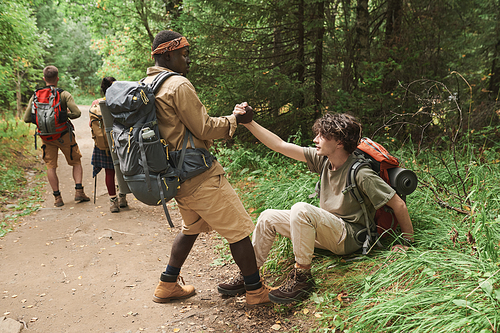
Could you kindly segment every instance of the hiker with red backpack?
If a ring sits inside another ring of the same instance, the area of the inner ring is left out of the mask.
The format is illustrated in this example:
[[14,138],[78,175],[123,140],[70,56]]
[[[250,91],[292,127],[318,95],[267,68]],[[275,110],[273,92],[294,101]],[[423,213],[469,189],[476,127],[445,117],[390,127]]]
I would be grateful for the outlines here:
[[[295,258],[295,265],[284,284],[280,287],[270,291],[269,298],[272,302],[284,304],[300,300],[308,295],[314,287],[314,280],[311,273],[311,264],[315,247],[328,250],[339,255],[351,254],[363,248],[367,241],[370,247],[376,240],[366,236],[376,234],[374,219],[376,210],[386,205],[392,208],[401,228],[402,236],[409,242],[413,242],[413,228],[405,202],[397,195],[395,190],[389,185],[369,166],[360,167],[356,175],[356,185],[364,200],[365,209],[346,189],[346,180],[353,164],[359,161],[359,157],[353,153],[360,142],[362,126],[353,116],[345,114],[326,114],[315,122],[313,129],[316,136],[313,141],[317,147],[303,147],[284,141],[279,137],[254,121],[242,124],[259,140],[269,148],[284,155],[299,161],[306,162],[310,171],[320,174],[320,207],[301,202],[294,204],[290,210],[267,209],[259,217],[252,239],[258,267],[262,267],[271,249],[277,233],[291,239]],[[219,291],[224,290],[228,292],[241,289],[240,279],[237,277],[219,285]],[[241,114],[252,113],[249,107],[245,111],[235,111]],[[367,230],[367,216],[370,230]],[[248,106],[244,102],[242,107]]]
[[84,189],[82,185],[83,175],[83,169],[81,163],[81,154],[73,132],[74,128],[70,120],[81,117],[81,112],[75,102],[71,94],[57,87],[59,79],[58,74],[58,69],[54,66],[46,66],[43,71],[43,79],[47,85],[43,88],[37,89],[29,101],[24,117],[25,123],[33,123],[37,125],[37,130],[35,134],[35,148],[37,134],[42,140],[43,159],[47,167],[47,176],[55,199],[54,206],[59,207],[64,205],[61,193],[59,189],[59,180],[56,171],[57,167],[58,151],[62,151],[68,164],[73,167],[73,176],[75,183],[75,201],[80,202],[90,201],[90,198],[84,193]]

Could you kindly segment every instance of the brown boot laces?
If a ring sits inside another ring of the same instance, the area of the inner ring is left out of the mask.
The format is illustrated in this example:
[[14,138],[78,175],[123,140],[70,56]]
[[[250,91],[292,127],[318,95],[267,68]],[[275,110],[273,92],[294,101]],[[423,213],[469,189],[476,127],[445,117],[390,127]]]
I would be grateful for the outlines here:
[[289,274],[287,278],[287,280],[283,286],[279,288],[280,290],[284,291],[289,292],[293,291],[293,288],[302,280],[308,280],[308,277],[304,274],[300,274],[302,273],[297,270],[299,269],[294,268]]
[[240,273],[238,273],[237,276],[231,278],[227,283],[229,285],[238,285],[245,281],[244,280],[243,275]]
[[184,280],[182,276],[179,275],[177,281],[177,283],[181,284],[178,282],[181,281],[183,285],[186,285]]

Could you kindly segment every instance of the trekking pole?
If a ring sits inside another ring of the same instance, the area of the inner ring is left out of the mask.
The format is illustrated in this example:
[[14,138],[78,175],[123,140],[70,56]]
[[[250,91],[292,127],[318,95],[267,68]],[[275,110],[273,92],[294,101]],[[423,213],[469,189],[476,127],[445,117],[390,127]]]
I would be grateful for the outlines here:
[[96,195],[97,179],[97,173],[94,178],[95,178],[94,187],[94,205],[96,202]]

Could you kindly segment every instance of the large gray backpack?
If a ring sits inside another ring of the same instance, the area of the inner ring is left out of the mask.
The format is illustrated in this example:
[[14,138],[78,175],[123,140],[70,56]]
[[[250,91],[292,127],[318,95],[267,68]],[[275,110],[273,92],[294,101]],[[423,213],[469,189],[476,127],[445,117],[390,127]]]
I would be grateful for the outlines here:
[[[162,204],[170,226],[174,228],[165,203],[175,196],[180,185],[180,171],[167,160],[168,148],[165,141],[160,138],[157,121],[155,103],[155,93],[168,77],[179,74],[172,72],[163,72],[156,76],[152,84],[146,84],[142,80],[138,82],[122,81],[116,81],[106,90],[106,104],[114,120],[111,133],[113,141],[113,149],[118,157],[121,171],[129,188],[138,200],[148,205],[157,205]],[[184,155],[182,155],[179,163],[183,163]]]

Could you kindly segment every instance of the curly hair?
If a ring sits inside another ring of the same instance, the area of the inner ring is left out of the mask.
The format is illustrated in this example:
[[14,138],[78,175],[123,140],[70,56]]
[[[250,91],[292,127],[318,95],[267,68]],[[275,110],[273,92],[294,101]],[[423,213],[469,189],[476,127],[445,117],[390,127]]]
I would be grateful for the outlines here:
[[101,83],[101,90],[103,94],[104,96],[107,90],[112,84],[112,83],[117,80],[113,77],[104,77]]
[[[158,33],[155,37],[153,41],[152,48],[152,50],[154,50],[161,44],[183,36],[179,33],[171,30],[163,30]],[[159,60],[160,59],[162,55],[160,54],[156,54],[153,56],[155,60]]]
[[357,121],[355,117],[348,114],[336,114],[327,113],[323,117],[316,120],[312,129],[315,135],[319,135],[328,140],[334,139],[335,140],[339,140],[344,145],[344,149],[349,153],[352,153],[358,145],[362,134],[362,125]]

